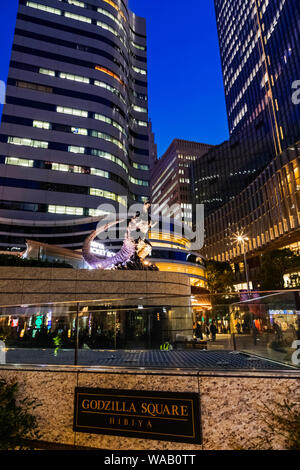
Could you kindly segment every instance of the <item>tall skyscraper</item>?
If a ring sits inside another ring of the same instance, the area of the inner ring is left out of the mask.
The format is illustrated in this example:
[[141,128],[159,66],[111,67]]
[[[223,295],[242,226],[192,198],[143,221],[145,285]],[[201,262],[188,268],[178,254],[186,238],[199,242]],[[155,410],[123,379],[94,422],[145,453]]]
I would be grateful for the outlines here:
[[244,189],[275,159],[286,149],[292,147],[300,138],[300,105],[293,100],[295,85],[299,78],[300,62],[300,6],[298,0],[215,0],[216,16],[230,137],[229,141],[209,151],[207,155],[192,164],[192,179],[194,187],[195,203],[204,203],[207,216],[239,194]]
[[243,131],[243,138],[249,140],[251,150],[251,142],[260,142],[260,148],[269,160],[297,141],[300,136],[300,107],[292,104],[293,84],[299,77],[300,55],[299,35],[300,31],[300,6],[298,0],[215,0],[215,6],[227,110],[229,129],[231,137],[236,137]]
[[135,201],[141,202],[149,198],[150,185],[148,120],[146,20],[128,10],[128,0],[42,0],[34,1],[20,0],[18,11],[7,86],[7,93],[0,131],[0,249],[23,248],[27,237],[74,248],[79,247],[93,224],[93,217],[106,213],[99,206],[105,203],[125,207]]
[[[246,248],[251,279],[259,286],[261,254],[266,250],[297,247],[300,239],[299,194],[300,106],[293,96],[298,85],[300,65],[300,3],[296,0],[215,0],[215,5],[230,136],[229,142],[211,150],[207,155],[193,165],[192,171],[197,203],[209,201],[210,205],[206,205],[205,236],[204,254],[209,258],[235,263],[239,275],[239,264],[243,265],[245,245],[235,243],[233,234],[242,233],[248,234]],[[238,280],[245,282],[245,272]]]

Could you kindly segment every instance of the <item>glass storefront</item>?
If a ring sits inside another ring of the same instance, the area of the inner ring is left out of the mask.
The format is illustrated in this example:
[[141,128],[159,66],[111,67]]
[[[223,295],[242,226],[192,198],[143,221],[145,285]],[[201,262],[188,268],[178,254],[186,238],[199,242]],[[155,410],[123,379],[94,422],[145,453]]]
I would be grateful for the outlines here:
[[190,299],[184,297],[168,298],[127,299],[84,303],[63,303],[31,306],[7,307],[0,309],[0,349],[4,350],[6,358],[4,362],[15,363],[52,363],[73,364],[75,352],[79,362],[88,364],[93,363],[96,351],[103,350],[135,350],[160,349],[161,345],[167,341],[175,344],[178,337],[192,337],[192,330],[193,320]]
[[278,361],[298,366],[293,358],[295,357],[294,353],[300,345],[300,300],[299,291],[287,291],[289,290],[278,293],[262,294],[250,294],[249,298],[235,303],[230,306],[230,314],[231,332],[234,336],[236,349],[252,353]]

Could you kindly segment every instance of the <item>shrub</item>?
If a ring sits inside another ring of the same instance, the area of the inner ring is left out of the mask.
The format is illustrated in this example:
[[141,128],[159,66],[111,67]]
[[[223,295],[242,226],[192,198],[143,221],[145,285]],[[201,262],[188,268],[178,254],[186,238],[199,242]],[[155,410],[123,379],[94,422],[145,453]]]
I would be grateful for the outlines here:
[[10,266],[33,267],[45,267],[68,268],[73,268],[73,266],[65,262],[60,262],[58,261],[54,262],[46,260],[39,260],[27,258],[23,259],[18,256],[2,254],[0,254],[0,266]]
[[282,446],[282,450],[300,450],[300,410],[299,405],[285,398],[283,402],[273,401],[268,405],[262,403],[258,408],[260,415],[260,419],[261,427],[256,437],[251,439],[241,441],[234,432],[229,437],[229,442],[234,450],[276,450],[278,447],[278,438]]
[[17,449],[22,450],[27,448],[26,443],[27,439],[32,440],[40,438],[38,427],[37,420],[33,413],[37,406],[41,405],[34,399],[25,398],[17,400],[16,394],[17,395],[19,388],[17,382],[12,382],[8,383],[4,379],[0,379],[0,450],[13,450]]

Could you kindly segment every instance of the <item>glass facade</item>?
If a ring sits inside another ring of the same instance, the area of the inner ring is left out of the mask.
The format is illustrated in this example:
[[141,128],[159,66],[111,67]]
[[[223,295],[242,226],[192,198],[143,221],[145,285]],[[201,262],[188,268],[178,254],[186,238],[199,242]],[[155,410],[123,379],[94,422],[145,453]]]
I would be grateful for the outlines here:
[[229,141],[211,149],[205,156],[192,164],[192,181],[195,189],[194,202],[205,204],[205,211],[208,216],[236,196],[262,172],[267,165],[289,147],[294,145],[300,138],[300,107],[297,96],[300,62],[299,36],[300,32],[300,8],[298,0],[215,0],[215,7],[229,129],[230,137]]
[[300,141],[294,147],[290,147],[268,165],[264,171],[243,191],[228,203],[206,218],[206,240],[204,251],[208,258],[213,258],[219,261],[226,261],[242,259],[243,254],[241,245],[236,245],[232,239],[233,234],[238,232],[242,227],[249,238],[247,249],[247,254],[258,254],[271,246],[278,247],[288,246],[299,240],[300,210],[299,190],[300,186]]
[[260,123],[265,127],[265,135],[269,140],[265,148],[273,150],[272,154],[277,155],[286,147],[293,144],[300,138],[300,111],[298,106],[292,104],[292,85],[297,80],[300,63],[300,48],[299,44],[300,20],[300,8],[298,0],[246,0],[215,0],[215,5],[219,37],[225,93],[230,135],[236,134],[242,130]]

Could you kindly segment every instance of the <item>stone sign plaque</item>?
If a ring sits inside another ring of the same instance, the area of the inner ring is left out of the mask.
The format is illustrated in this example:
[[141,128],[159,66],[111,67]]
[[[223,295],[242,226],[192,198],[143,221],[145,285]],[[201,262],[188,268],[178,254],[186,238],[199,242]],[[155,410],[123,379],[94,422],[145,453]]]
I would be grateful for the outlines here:
[[74,420],[74,431],[95,434],[101,434],[180,442],[195,444],[201,444],[200,406],[198,394],[192,393],[155,392],[130,390],[119,390],[91,388],[75,388]]

